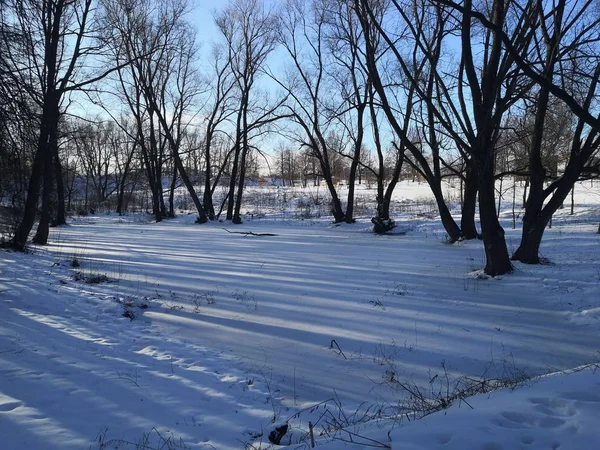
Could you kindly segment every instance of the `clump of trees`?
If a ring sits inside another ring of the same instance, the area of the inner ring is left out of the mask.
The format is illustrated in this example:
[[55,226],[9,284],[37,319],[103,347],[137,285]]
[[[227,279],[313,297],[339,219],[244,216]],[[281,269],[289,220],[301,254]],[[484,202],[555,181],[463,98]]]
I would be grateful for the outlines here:
[[[568,2],[561,0],[325,0],[283,0],[276,5],[258,0],[233,0],[213,17],[220,37],[202,56],[188,17],[191,6],[184,0],[74,0],[3,0],[0,19],[0,201],[17,216],[11,246],[22,250],[38,217],[34,243],[46,243],[49,226],[64,224],[68,210],[87,211],[104,205],[121,213],[136,205],[151,210],[156,222],[175,215],[175,192],[184,188],[201,223],[221,217],[241,224],[245,184],[262,160],[270,161],[273,175],[286,185],[325,184],[334,222],[354,222],[357,185],[367,179],[376,186],[376,212],[373,221],[381,232],[392,227],[391,195],[407,170],[430,186],[448,241],[482,238],[486,256],[485,273],[495,276],[512,271],[511,260],[537,264],[544,230],[579,180],[599,175],[600,122],[597,103],[600,72],[600,8],[594,0]],[[525,182],[523,232],[519,248],[510,256],[499,217],[497,187],[507,177]],[[442,184],[445,178],[457,179],[461,187],[460,219],[455,218]],[[281,143],[268,157],[261,148],[267,137]],[[95,111],[86,115],[79,104]]]

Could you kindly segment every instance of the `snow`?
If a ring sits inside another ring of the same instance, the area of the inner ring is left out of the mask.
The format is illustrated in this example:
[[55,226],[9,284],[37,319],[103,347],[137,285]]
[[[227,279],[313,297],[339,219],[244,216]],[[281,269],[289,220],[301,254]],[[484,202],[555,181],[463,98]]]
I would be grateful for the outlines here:
[[[494,392],[489,395],[480,395],[469,400],[469,405],[457,403],[443,413],[430,416],[405,427],[397,428],[392,435],[392,442],[404,442],[399,448],[410,450],[422,449],[473,448],[489,450],[530,448],[563,449],[592,449],[599,443],[597,422],[600,405],[600,376],[592,368],[577,373],[544,378],[532,386],[515,391]],[[463,433],[456,433],[457,429],[468,431]]]
[[[268,432],[286,421],[291,428],[280,444],[307,449],[308,422],[315,424],[316,445],[325,449],[359,449],[385,445],[394,449],[586,449],[600,446],[600,379],[594,365],[600,358],[600,235],[596,234],[600,213],[597,189],[578,188],[575,215],[561,209],[545,236],[541,252],[552,264],[537,266],[517,264],[513,274],[493,279],[482,276],[483,252],[480,241],[445,245],[440,222],[406,213],[398,215],[396,234],[374,236],[365,218],[352,225],[333,226],[325,220],[247,220],[241,227],[227,223],[193,224],[193,214],[154,225],[137,216],[102,215],[73,219],[71,225],[52,230],[51,245],[33,248],[32,254],[0,252],[0,449],[192,448],[221,450],[268,447]],[[434,394],[453,387],[463,378],[503,380],[511,387],[458,400],[451,407],[417,420],[398,382]],[[512,214],[507,208],[502,215],[511,251],[518,245],[520,229],[511,230]],[[411,198],[426,198],[426,191],[415,188]],[[275,236],[232,234],[225,231],[267,233]]]

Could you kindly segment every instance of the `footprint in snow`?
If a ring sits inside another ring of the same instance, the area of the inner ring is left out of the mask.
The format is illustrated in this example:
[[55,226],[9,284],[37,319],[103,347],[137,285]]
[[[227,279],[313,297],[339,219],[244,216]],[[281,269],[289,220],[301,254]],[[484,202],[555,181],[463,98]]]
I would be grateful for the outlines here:
[[450,442],[452,438],[452,435],[448,434],[438,434],[436,437],[438,444],[443,445],[444,445]]
[[509,411],[505,411],[500,414],[501,417],[495,418],[491,421],[496,425],[502,428],[513,429],[517,429],[530,428],[534,425],[535,421],[535,417],[530,415],[524,414],[517,412]]
[[548,416],[561,417],[572,417],[577,413],[572,401],[568,401],[564,399],[558,398],[536,397],[530,399],[530,402],[535,405],[534,408],[539,412]]
[[565,424],[565,420],[558,417],[555,417],[547,416],[539,422],[539,426],[542,428],[550,429],[559,427]]

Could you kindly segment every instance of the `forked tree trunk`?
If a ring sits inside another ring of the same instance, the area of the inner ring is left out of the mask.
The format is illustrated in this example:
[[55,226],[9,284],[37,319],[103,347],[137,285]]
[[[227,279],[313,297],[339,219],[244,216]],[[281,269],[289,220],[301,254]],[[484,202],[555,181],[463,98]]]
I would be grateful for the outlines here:
[[550,199],[544,204],[546,200],[542,189],[538,185],[543,186],[543,173],[537,175],[532,177],[530,193],[523,222],[523,229],[521,243],[511,258],[528,264],[539,264],[541,261],[539,255],[539,250],[543,236],[546,227],[551,225],[552,216],[564,201],[576,182],[586,159],[573,158],[567,166],[563,175]]
[[35,220],[39,198],[40,189],[46,168],[49,148],[49,139],[52,120],[52,116],[53,108],[47,100],[42,113],[41,123],[36,152],[33,163],[28,187],[27,196],[24,208],[23,217],[12,239],[12,247],[22,252],[25,248],[29,234],[33,227]]
[[528,264],[540,264],[539,250],[545,229],[548,223],[547,221],[544,223],[537,223],[523,228],[523,236],[520,245],[513,255],[511,260],[516,260]]
[[29,234],[34,224],[36,213],[42,174],[42,164],[43,152],[38,151],[35,156],[28,188],[23,217],[15,232],[12,242],[12,247],[22,252],[25,248]]

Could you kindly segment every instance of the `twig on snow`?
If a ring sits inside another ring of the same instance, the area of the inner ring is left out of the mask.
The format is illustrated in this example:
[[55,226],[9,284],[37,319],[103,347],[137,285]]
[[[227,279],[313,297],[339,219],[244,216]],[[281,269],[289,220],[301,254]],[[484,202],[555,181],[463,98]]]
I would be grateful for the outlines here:
[[231,231],[225,228],[222,229],[224,230],[231,234],[241,234],[247,236],[249,235],[254,236],[277,236],[276,234],[270,233],[257,233],[250,231],[243,232],[241,231]]

